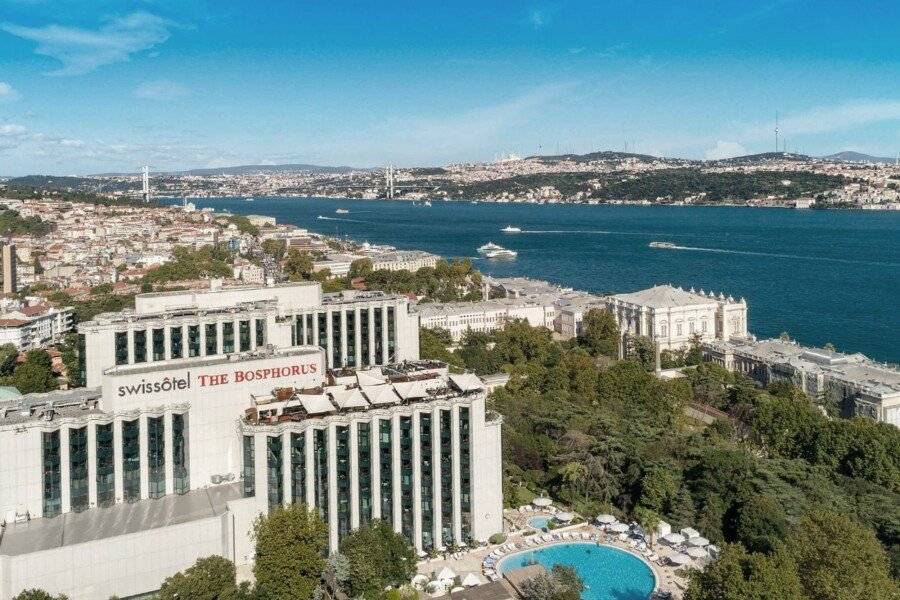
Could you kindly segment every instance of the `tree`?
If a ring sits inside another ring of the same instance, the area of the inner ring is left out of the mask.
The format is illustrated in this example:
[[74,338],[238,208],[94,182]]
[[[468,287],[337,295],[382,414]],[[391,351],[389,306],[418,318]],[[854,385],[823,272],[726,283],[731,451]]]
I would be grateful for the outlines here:
[[591,308],[584,315],[582,321],[582,333],[579,339],[579,343],[587,347],[590,352],[595,355],[603,355],[612,358],[618,358],[620,334],[615,318],[609,310],[596,308]]
[[43,590],[34,588],[36,589],[28,589],[21,592],[11,600],[68,600],[68,596],[61,594],[55,596]]
[[787,550],[797,565],[801,583],[808,597],[823,600],[896,600],[900,594],[897,584],[890,577],[887,555],[871,531],[846,517],[835,513],[815,509],[800,520],[787,541]]
[[157,600],[177,600],[189,598],[193,600],[239,600],[250,597],[249,584],[236,585],[236,572],[234,564],[224,557],[214,555],[198,559],[193,566],[166,579],[157,595]]
[[734,534],[737,540],[741,542],[751,551],[768,553],[773,551],[780,542],[786,537],[788,530],[787,518],[782,507],[773,497],[761,494],[753,496],[739,507]]
[[262,241],[261,248],[265,253],[273,257],[276,261],[280,261],[284,256],[286,248],[286,240],[270,238]]
[[739,545],[727,545],[719,559],[701,571],[694,571],[684,600],[809,600],[804,596],[796,565],[788,554],[782,551],[771,556],[757,553],[747,553],[745,549]]
[[286,507],[279,506],[257,520],[254,528],[256,543],[256,561],[253,569],[258,591],[268,600],[306,600],[311,599],[325,565],[325,555],[328,543],[328,527],[315,511],[310,510],[303,504],[292,504]]
[[11,377],[4,378],[4,382],[15,387],[23,394],[45,392],[54,390],[58,388],[58,383],[52,371],[52,361],[47,351],[41,349],[28,351],[25,362],[16,367]]
[[288,252],[283,267],[283,273],[287,276],[290,281],[300,281],[310,279],[313,272],[314,262],[311,255],[296,248],[291,248]]
[[524,600],[580,600],[584,585],[574,568],[562,565],[555,565],[550,573],[543,573],[522,582],[522,595]]
[[361,597],[367,600],[378,600],[387,586],[398,587],[408,582],[415,573],[416,558],[415,551],[401,534],[394,532],[389,524],[380,520],[376,520],[367,526],[360,527],[345,537],[340,546],[341,553],[348,558],[350,574],[345,591],[354,598]]
[[7,343],[0,346],[0,376],[7,376],[12,375],[16,365],[16,361],[19,354],[18,348],[13,343]]
[[361,277],[366,278],[373,272],[373,263],[371,259],[367,258],[353,260],[351,263],[348,275],[351,278]]

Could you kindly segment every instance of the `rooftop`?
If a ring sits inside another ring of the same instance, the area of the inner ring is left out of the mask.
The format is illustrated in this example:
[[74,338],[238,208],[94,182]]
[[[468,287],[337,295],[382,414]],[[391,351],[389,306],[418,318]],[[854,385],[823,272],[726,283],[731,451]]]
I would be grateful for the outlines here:
[[[666,284],[667,285],[658,285],[647,289],[625,294],[615,294],[613,298],[626,303],[654,308],[682,307],[703,304],[709,304],[727,300],[722,293],[717,298],[711,291],[708,295],[702,290],[698,293],[692,289],[689,291]],[[728,301],[734,302],[734,298],[728,297]]]

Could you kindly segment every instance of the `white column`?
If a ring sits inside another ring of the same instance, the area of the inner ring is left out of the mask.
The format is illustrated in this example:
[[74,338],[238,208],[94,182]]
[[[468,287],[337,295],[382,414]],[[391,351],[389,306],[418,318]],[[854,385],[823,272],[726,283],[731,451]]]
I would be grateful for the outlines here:
[[434,547],[439,548],[443,547],[444,541],[442,538],[442,516],[441,479],[442,475],[441,466],[441,412],[440,408],[436,407],[432,411],[432,475],[433,479],[432,494],[433,500],[432,504],[433,510],[433,531]]
[[332,422],[328,427],[327,449],[328,461],[328,517],[329,539],[329,547],[332,552],[336,551],[338,547],[338,534],[337,469],[336,446],[336,425]]
[[382,313],[382,355],[380,358],[381,364],[387,364],[389,355],[388,344],[388,313],[387,306],[381,306],[380,309]]
[[338,366],[343,366],[347,364],[347,343],[348,339],[347,332],[347,311],[342,309],[340,312],[341,334],[340,339],[340,347],[341,365],[335,365]]
[[[292,457],[291,432],[287,431],[282,434],[282,465],[283,491],[284,489],[283,500],[285,505],[291,504],[295,500],[293,497],[292,472]],[[303,499],[297,499],[297,501],[303,501]]]
[[354,325],[355,323],[354,332],[354,363],[357,368],[362,367],[361,348],[361,341],[362,337],[361,326],[361,312],[358,306],[354,310]]
[[164,359],[169,361],[172,357],[171,352],[171,335],[170,326],[168,322],[164,322],[163,329],[164,337],[163,335],[164,351]]
[[97,495],[97,460],[96,423],[89,423],[87,426],[87,442],[88,478],[88,507],[96,507],[98,500]]
[[268,487],[267,456],[267,443],[268,435],[264,433],[254,433],[254,463],[255,475],[254,479],[255,495],[255,502],[257,511],[267,515],[268,512]]
[[164,415],[164,459],[165,463],[164,467],[165,479],[165,493],[170,494],[174,493],[174,453],[173,416],[171,412],[167,411]]
[[314,312],[312,320],[312,338],[310,341],[310,345],[318,345],[319,333],[319,321],[318,314]]
[[380,419],[374,416],[370,421],[371,466],[371,501],[372,519],[381,519],[381,464],[382,458],[380,454]]
[[315,508],[315,476],[314,471],[315,467],[314,454],[314,428],[309,428],[304,432],[305,436],[304,450],[305,454],[305,482],[306,504],[309,509]]
[[71,508],[71,490],[70,485],[71,481],[70,466],[70,441],[69,443],[70,433],[68,427],[62,426],[59,431],[60,435],[60,452],[61,474],[61,512],[64,513],[70,512]]
[[127,331],[127,344],[128,364],[134,364],[134,328],[129,327]]
[[402,516],[401,495],[402,497],[401,480],[400,441],[400,415],[394,414],[391,419],[392,425],[392,493],[393,515],[393,524],[395,532],[401,532]]
[[[250,337],[250,347],[251,351],[256,349],[257,347],[256,322],[256,318],[252,316],[248,317],[249,321]],[[294,321],[292,318],[291,325],[293,329],[294,326]]]
[[181,332],[182,358],[187,358],[189,355],[189,342],[188,337],[189,327],[183,324],[180,326]]
[[422,459],[421,454],[420,413],[413,410],[412,417],[412,427],[411,431],[412,439],[412,488],[413,544],[417,550],[422,550],[422,529],[421,466]]
[[368,364],[371,365],[375,364],[375,334],[374,311],[373,307],[369,306],[366,310],[368,311],[368,325],[366,334],[369,340],[368,347]]
[[224,344],[223,335],[223,321],[216,321],[216,328],[217,336],[216,334],[217,342],[217,347],[216,354],[223,354],[223,342]]
[[149,480],[148,447],[148,424],[146,415],[139,416],[139,452],[140,474],[140,499],[145,499],[149,498]]
[[199,356],[206,356],[206,323],[200,322],[199,325],[199,331],[200,347]]
[[354,420],[351,423],[349,429],[349,458],[350,480],[350,517],[351,529],[358,528],[360,521],[359,498],[359,459],[358,454],[359,450],[358,445],[358,422]]
[[122,429],[123,423],[121,419],[116,419],[113,424],[113,446],[114,468],[114,497],[116,503],[123,501],[124,497],[123,457],[123,440]]
[[454,540],[456,544],[463,545],[461,518],[461,472],[460,449],[460,429],[459,406],[453,406],[451,413],[451,440],[452,462],[452,500],[453,504],[452,517],[452,524]]
[[326,361],[329,368],[336,367],[333,363],[333,346],[334,344],[333,335],[332,310],[328,309],[326,313]]

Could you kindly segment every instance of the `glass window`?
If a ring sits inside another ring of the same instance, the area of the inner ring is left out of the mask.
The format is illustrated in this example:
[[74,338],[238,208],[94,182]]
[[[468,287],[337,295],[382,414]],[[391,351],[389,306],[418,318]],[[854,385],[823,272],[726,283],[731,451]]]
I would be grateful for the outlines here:
[[374,343],[375,357],[374,364],[383,364],[383,312],[380,307],[376,307],[374,314]]
[[134,361],[136,363],[142,363],[147,361],[147,339],[145,330],[134,330],[133,335]]
[[164,329],[160,328],[152,329],[152,357],[153,361],[160,361],[165,359]]
[[170,327],[170,355],[172,359],[183,358],[183,328],[180,326]]
[[393,508],[392,497],[393,483],[392,436],[392,423],[390,419],[379,419],[379,452],[381,519],[388,523],[393,523]]
[[329,489],[328,472],[327,439],[327,431],[323,429],[315,429],[313,437],[314,443],[314,493],[315,503],[321,518],[327,523],[329,522],[328,505],[328,493]]
[[413,477],[412,450],[413,443],[412,430],[412,417],[400,417],[400,458],[401,470],[400,474],[401,484],[400,490],[401,496],[401,531],[409,543],[413,544],[413,494],[412,481]]
[[122,468],[123,474],[123,492],[125,501],[135,501],[140,499],[140,487],[141,483],[140,468],[140,440],[139,423],[137,419],[122,422],[122,441],[123,449],[122,456],[123,464]]
[[432,414],[420,413],[419,418],[420,471],[420,486],[422,533],[422,547],[426,552],[435,546],[433,532],[434,527],[433,508],[433,462],[432,425]]
[[317,317],[318,337],[317,344],[320,348],[327,349],[327,313],[321,312],[316,315]]
[[346,365],[352,367],[356,367],[356,343],[355,339],[357,328],[356,318],[357,314],[355,310],[346,311],[347,321],[347,332],[346,336],[347,340],[347,356]]
[[292,498],[294,503],[306,503],[305,487],[306,473],[305,450],[305,434],[301,433],[291,433],[291,462],[292,484]]
[[281,436],[267,436],[267,472],[268,494],[268,502],[270,509],[282,504],[284,500],[283,487],[283,452]]
[[370,360],[369,355],[370,351],[369,336],[369,312],[368,308],[363,308],[360,313],[361,349],[361,360],[362,364],[367,366],[370,365]]
[[243,438],[243,493],[244,497],[250,497],[255,496],[255,441],[253,436],[246,434]]
[[359,490],[358,496],[359,500],[359,515],[360,525],[366,525],[371,522],[372,508],[371,504],[372,494],[372,477],[371,428],[370,423],[357,423],[358,486]]
[[187,436],[187,414],[172,414],[172,421],[173,466],[174,474],[174,491],[177,495],[186,493],[190,490],[189,475],[189,462]]
[[460,447],[460,468],[461,476],[460,485],[462,533],[463,541],[467,543],[471,538],[471,444],[469,407],[460,407],[459,411]]
[[149,498],[160,498],[166,494],[165,468],[165,434],[164,417],[147,417],[147,432],[148,446],[147,450],[149,477]]
[[333,312],[331,316],[332,322],[332,334],[331,338],[332,346],[332,366],[336,368],[344,365],[341,360],[341,349],[342,343],[341,312]]
[[264,346],[266,342],[265,337],[265,319],[255,319],[256,341],[256,347],[260,347]]
[[227,354],[235,352],[235,339],[234,322],[225,322],[222,324],[223,334],[223,353]]
[[452,483],[452,423],[450,410],[440,410],[440,437],[441,493],[441,521],[442,541],[446,546],[453,538],[452,511],[453,494]]
[[313,344],[313,314],[309,312],[306,316],[306,335],[304,339],[304,344]]
[[337,426],[335,430],[336,438],[336,465],[337,485],[338,533],[340,541],[350,532],[350,451],[349,444],[350,438],[348,426]]
[[218,328],[216,323],[209,323],[205,325],[205,333],[206,337],[205,342],[205,356],[218,354]]
[[115,504],[115,465],[113,423],[96,426],[95,432],[96,442],[96,469],[97,501],[99,506],[106,507]]
[[62,505],[61,492],[61,466],[60,435],[58,431],[42,432],[42,496],[43,504],[42,508],[44,517],[53,517],[60,514]]
[[248,352],[251,348],[251,337],[250,320],[243,320],[239,322],[239,347],[241,352]]
[[388,363],[392,363],[396,361],[395,352],[396,335],[395,328],[396,330],[395,317],[395,307],[388,307],[387,311],[388,315],[387,324],[388,332],[387,330],[388,338]]
[[190,325],[188,328],[188,356],[193,358],[200,356],[201,350],[200,327],[199,325]]
[[128,364],[128,336],[127,332],[116,332],[114,337],[115,349],[115,365],[123,365]]
[[69,429],[69,477],[71,510],[78,512],[88,509],[89,503],[88,480],[88,468],[87,427]]

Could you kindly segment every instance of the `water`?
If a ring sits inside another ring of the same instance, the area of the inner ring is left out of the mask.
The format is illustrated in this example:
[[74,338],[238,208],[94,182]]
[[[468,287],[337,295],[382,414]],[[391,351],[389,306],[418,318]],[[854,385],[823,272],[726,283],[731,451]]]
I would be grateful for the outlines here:
[[545,530],[548,526],[550,519],[549,517],[541,516],[530,517],[527,522],[530,527],[539,530]]
[[[196,204],[243,214],[266,214],[314,231],[410,249],[422,249],[449,257],[471,256],[480,270],[496,276],[530,276],[593,292],[628,292],[663,283],[714,291],[748,299],[751,331],[760,337],[774,337],[785,331],[806,345],[822,345],[830,341],[840,350],[864,353],[878,360],[900,363],[900,212],[836,211],[809,211],[731,207],[698,207],[472,204],[465,202],[435,202],[432,207],[414,206],[408,202],[289,198],[259,198],[251,204],[241,198],[199,199]],[[493,261],[476,258],[476,248],[490,240],[520,253],[514,261]],[[677,249],[651,249],[649,241],[671,241]],[[503,234],[499,230],[509,224],[523,229],[521,234]],[[349,209],[348,215],[335,214],[337,208]]]
[[655,587],[655,577],[649,567],[640,559],[619,549],[587,543],[571,543],[550,546],[513,555],[501,561],[499,568],[500,573],[527,566],[532,559],[536,561],[549,571],[557,564],[569,566],[575,569],[585,585],[581,600],[647,600]]

